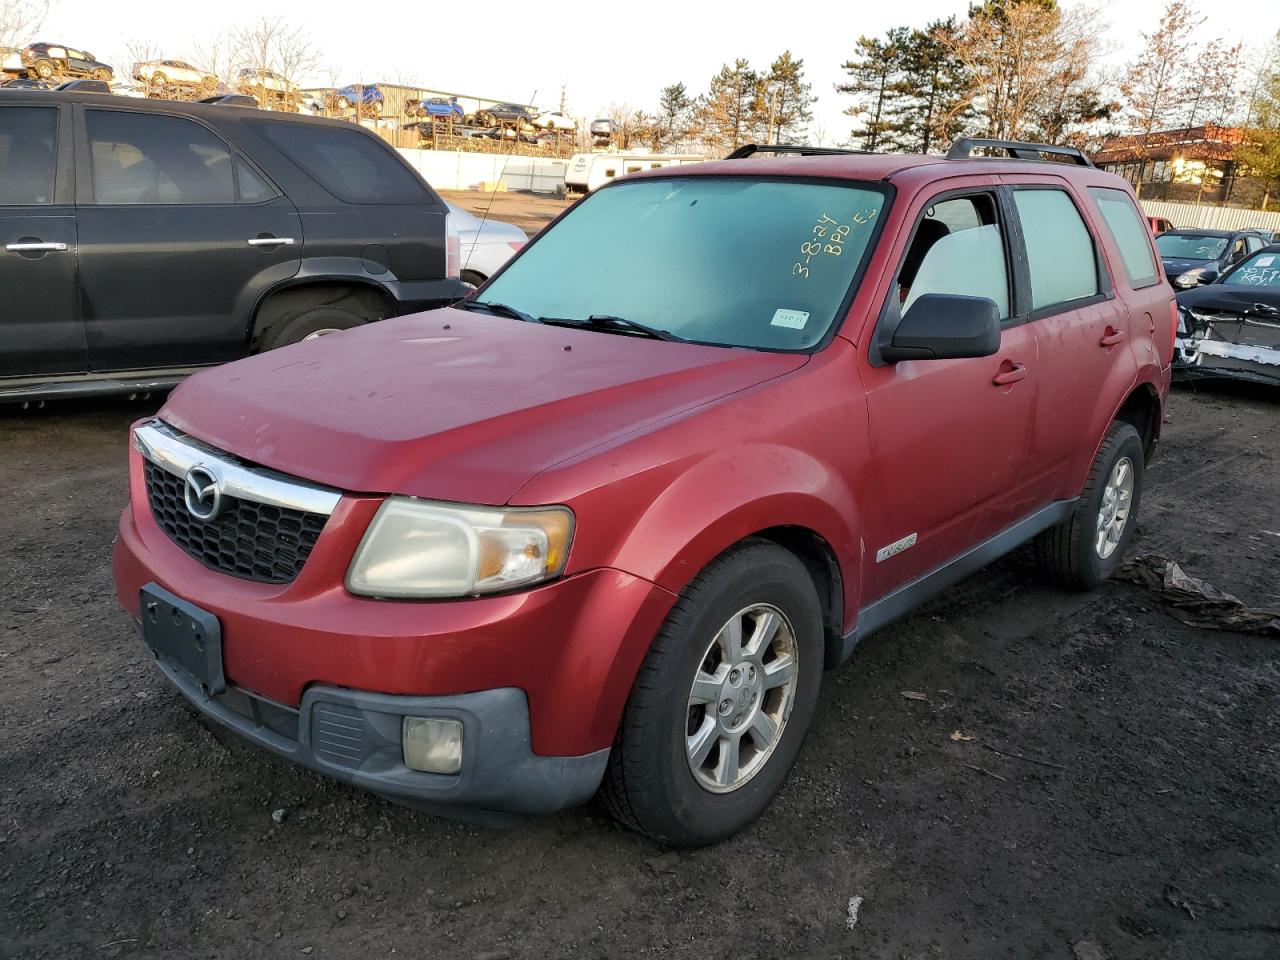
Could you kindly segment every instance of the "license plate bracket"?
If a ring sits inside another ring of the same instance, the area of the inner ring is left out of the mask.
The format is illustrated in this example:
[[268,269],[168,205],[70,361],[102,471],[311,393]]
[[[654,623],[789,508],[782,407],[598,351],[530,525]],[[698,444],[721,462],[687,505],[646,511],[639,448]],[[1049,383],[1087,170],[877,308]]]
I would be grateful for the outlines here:
[[226,690],[222,653],[221,624],[216,616],[180,598],[154,583],[148,583],[139,590],[143,640],[158,658],[190,675],[200,686],[206,697],[216,696]]

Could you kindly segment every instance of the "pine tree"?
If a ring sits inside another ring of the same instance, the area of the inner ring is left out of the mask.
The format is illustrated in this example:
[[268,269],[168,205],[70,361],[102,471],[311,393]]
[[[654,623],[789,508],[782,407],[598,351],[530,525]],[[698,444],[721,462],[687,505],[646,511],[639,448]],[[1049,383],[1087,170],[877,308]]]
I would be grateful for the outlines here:
[[690,136],[693,113],[696,105],[683,83],[677,82],[662,89],[655,118],[653,148],[656,152],[677,146]]
[[844,111],[849,117],[864,118],[860,128],[852,130],[852,137],[860,139],[863,149],[872,151],[883,148],[892,137],[894,127],[891,117],[891,109],[895,96],[894,90],[901,79],[903,48],[909,40],[909,30],[903,26],[889,31],[884,40],[863,36],[856,41],[854,57],[841,65],[851,79],[850,83],[836,85],[837,93],[853,95],[858,100]]
[[803,60],[795,60],[788,49],[772,63],[769,73],[762,78],[765,112],[764,143],[792,142],[802,136],[812,117],[812,105],[817,99],[811,95],[811,85],[804,82]]
[[908,152],[927,153],[953,140],[962,127],[965,119],[964,109],[970,82],[969,74],[953,52],[959,30],[953,16],[930,24],[923,29],[913,29],[901,43],[900,74],[890,87],[887,113],[890,118],[889,138],[894,146]]
[[710,148],[722,155],[730,152],[757,135],[762,125],[762,109],[763,103],[761,78],[751,67],[747,60],[739,58],[731,65],[727,64],[712,78],[709,92],[700,105],[699,119],[703,129],[703,136]]

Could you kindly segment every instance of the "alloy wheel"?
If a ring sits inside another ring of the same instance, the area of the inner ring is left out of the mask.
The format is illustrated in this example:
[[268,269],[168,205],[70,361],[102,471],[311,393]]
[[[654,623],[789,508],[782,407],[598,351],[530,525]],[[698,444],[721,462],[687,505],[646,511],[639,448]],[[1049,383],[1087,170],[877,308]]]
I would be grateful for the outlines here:
[[689,694],[686,733],[686,754],[691,772],[700,786],[713,793],[729,793],[742,787],[765,766],[781,739],[796,696],[799,651],[792,625],[778,608],[768,604],[755,604],[736,613],[712,638],[697,669]]
[[1131,512],[1134,488],[1134,464],[1128,457],[1122,457],[1115,464],[1107,481],[1097,519],[1095,545],[1096,552],[1101,559],[1108,559],[1116,550],[1121,540]]

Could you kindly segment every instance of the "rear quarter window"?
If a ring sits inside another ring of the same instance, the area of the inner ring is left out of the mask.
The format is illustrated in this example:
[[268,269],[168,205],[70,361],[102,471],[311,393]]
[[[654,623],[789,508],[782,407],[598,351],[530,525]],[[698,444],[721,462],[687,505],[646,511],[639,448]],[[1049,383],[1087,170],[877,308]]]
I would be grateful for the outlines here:
[[1131,287],[1135,289],[1155,284],[1161,277],[1160,270],[1151,248],[1148,229],[1135,208],[1132,200],[1125,191],[1111,188],[1090,187],[1089,192],[1097,205],[1105,226],[1119,249]]
[[394,154],[378,140],[358,130],[300,123],[257,121],[258,129],[272,145],[334,196],[346,202],[355,204],[434,203],[434,198],[423,182]]

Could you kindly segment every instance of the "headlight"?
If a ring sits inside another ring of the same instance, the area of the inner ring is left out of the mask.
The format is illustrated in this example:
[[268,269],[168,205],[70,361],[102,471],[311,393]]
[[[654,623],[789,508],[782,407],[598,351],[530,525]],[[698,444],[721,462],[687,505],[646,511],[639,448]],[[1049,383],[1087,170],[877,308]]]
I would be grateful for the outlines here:
[[1193,287],[1197,285],[1199,276],[1204,272],[1204,268],[1194,268],[1179,275],[1174,282],[1176,286],[1185,287]]
[[394,496],[383,502],[365,534],[348,571],[347,587],[354,594],[390,598],[425,598],[460,597],[497,592],[538,583],[558,576],[564,569],[574,527],[573,513],[565,507],[513,508],[466,506]]

